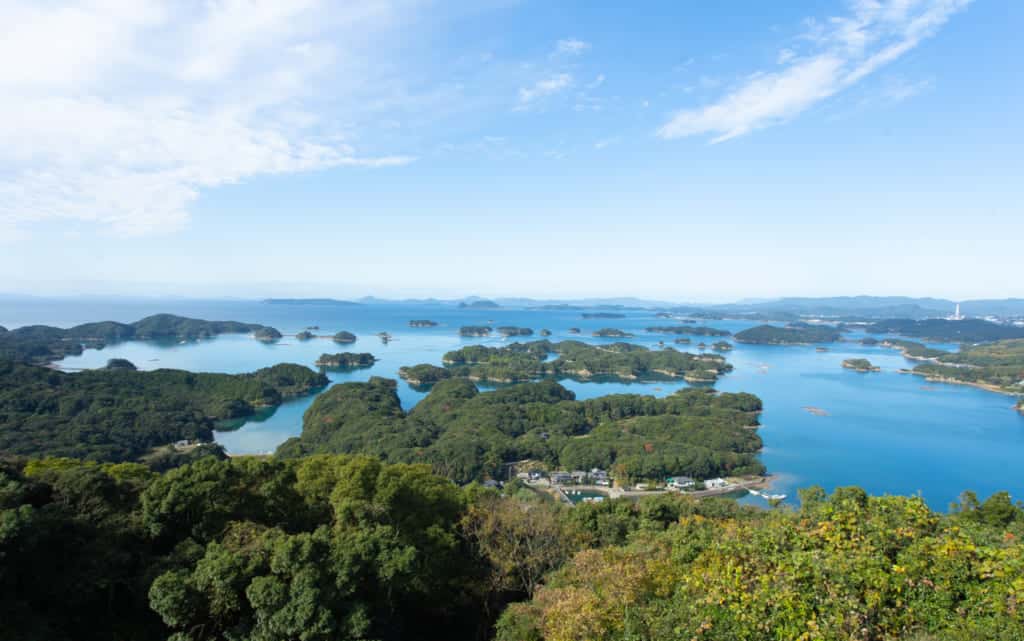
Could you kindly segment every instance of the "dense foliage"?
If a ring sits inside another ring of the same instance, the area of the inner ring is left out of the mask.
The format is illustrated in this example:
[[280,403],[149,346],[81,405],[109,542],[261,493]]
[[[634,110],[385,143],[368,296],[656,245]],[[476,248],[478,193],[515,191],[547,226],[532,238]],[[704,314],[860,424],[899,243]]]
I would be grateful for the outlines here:
[[485,641],[496,633],[500,641],[661,639],[871,641],[1018,641],[1024,634],[1024,612],[1019,605],[1024,586],[1024,512],[1002,492],[982,502],[968,492],[950,516],[933,513],[918,498],[870,498],[856,488],[841,489],[828,498],[817,488],[805,492],[801,511],[752,509],[724,499],[695,500],[678,494],[566,507],[512,483],[503,495],[471,485],[461,489],[419,465],[390,465],[362,456],[315,456],[297,460],[244,458],[221,461],[208,458],[160,475],[132,463],[104,464],[66,459],[0,460],[0,639],[61,641],[330,641],[342,639]]
[[[592,345],[578,341],[552,342],[545,340],[494,347],[473,345],[446,353],[443,358],[444,367],[421,365],[400,368],[399,376],[415,385],[426,385],[452,377],[465,377],[473,380],[505,383],[522,382],[544,378],[635,380],[659,380],[682,378],[690,382],[713,383],[721,375],[733,369],[722,356],[708,354],[694,355],[673,349],[651,350],[642,346],[626,343]],[[547,360],[552,355],[558,355],[554,360]]]
[[825,325],[813,325],[801,324],[782,327],[770,325],[762,325],[750,328],[736,333],[734,337],[737,342],[760,344],[799,344],[826,343],[838,341],[841,335],[836,328]]
[[1024,638],[1024,557],[1022,512],[1002,493],[979,506],[975,501],[958,514],[947,518],[931,512],[920,498],[888,497],[870,498],[857,488],[844,488],[827,498],[819,489],[804,493],[801,511],[741,512],[716,518],[685,514],[672,526],[661,532],[639,531],[627,545],[582,551],[541,586],[529,603],[511,605],[499,622],[499,641],[593,641],[702,639],[711,641],[814,640],[1010,641]]
[[278,449],[279,454],[292,457],[318,453],[366,453],[390,462],[428,462],[436,472],[462,483],[486,477],[504,478],[506,462],[534,459],[554,468],[588,469],[595,467],[614,470],[619,479],[661,477],[680,474],[703,478],[721,475],[759,473],[764,469],[756,456],[762,444],[755,430],[761,400],[749,394],[718,394],[706,389],[683,389],[665,398],[635,395],[615,395],[575,402],[573,394],[553,381],[521,384],[481,394],[469,380],[458,378],[442,381],[408,413],[402,409],[393,380],[374,378],[367,383],[340,383],[318,397],[305,414],[301,437],[288,440]]
[[972,343],[1019,338],[1024,338],[1024,327],[1000,324],[980,319],[947,320],[934,318],[925,320],[891,319],[879,321],[868,326],[865,331],[878,334],[895,334],[937,342],[958,343]]
[[184,439],[210,441],[216,420],[248,416],[256,407],[280,404],[284,398],[305,394],[328,383],[326,377],[302,366],[283,364],[246,374],[195,373],[167,369],[145,372],[124,368],[93,370],[70,374],[39,366],[0,361],[0,451],[26,455],[70,456],[105,461],[135,460],[152,448]]
[[338,343],[345,344],[354,343],[357,339],[356,335],[350,332],[342,330],[336,333],[333,337],[333,341]]
[[231,321],[210,321],[188,318],[167,314],[157,314],[132,323],[122,323],[111,321],[97,322],[80,325],[66,329],[40,325],[20,327],[13,330],[0,332],[0,360],[14,360],[41,364],[60,359],[67,355],[80,355],[84,348],[101,348],[109,343],[131,340],[190,340],[213,337],[219,334],[238,333],[277,332],[265,326]]

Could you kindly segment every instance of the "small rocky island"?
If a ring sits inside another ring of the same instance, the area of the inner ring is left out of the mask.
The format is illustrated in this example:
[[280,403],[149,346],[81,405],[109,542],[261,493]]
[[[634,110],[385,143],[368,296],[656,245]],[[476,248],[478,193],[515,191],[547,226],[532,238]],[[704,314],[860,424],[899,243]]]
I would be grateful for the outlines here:
[[306,341],[315,338],[315,335],[311,332],[307,330],[299,331],[295,336],[295,338],[300,341]]
[[869,360],[861,358],[853,358],[851,359],[847,359],[842,362],[842,367],[860,372],[874,372],[881,371],[879,367],[872,364]]
[[272,327],[262,327],[253,332],[253,337],[262,342],[273,342],[282,338],[282,335],[279,331]]
[[459,332],[459,334],[464,337],[486,337],[490,335],[492,330],[487,326],[461,326]]
[[605,338],[628,338],[633,337],[633,335],[622,330],[613,328],[603,328],[593,332],[593,336]]
[[319,367],[333,369],[352,369],[370,367],[374,365],[376,361],[375,357],[369,353],[341,353],[331,354],[323,353],[317,360],[315,364]]
[[333,341],[340,344],[350,344],[355,342],[357,338],[353,333],[343,330],[336,333],[333,337]]
[[437,321],[427,320],[410,320],[408,323],[410,327],[419,328],[434,327],[438,325]]
[[729,351],[733,349],[733,345],[727,341],[717,341],[711,345],[711,348],[717,351]]
[[502,326],[497,328],[497,331],[502,335],[506,337],[517,336],[529,336],[533,334],[533,330],[529,328],[516,327],[512,326]]
[[551,330],[546,329],[542,329],[539,331],[539,335],[544,337],[551,336],[552,334]]

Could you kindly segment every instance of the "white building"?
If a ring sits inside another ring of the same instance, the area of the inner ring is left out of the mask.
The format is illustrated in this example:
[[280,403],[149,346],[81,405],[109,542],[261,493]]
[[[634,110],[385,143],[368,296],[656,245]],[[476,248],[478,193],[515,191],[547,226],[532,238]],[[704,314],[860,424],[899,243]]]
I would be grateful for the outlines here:
[[706,489],[720,489],[729,486],[729,483],[724,479],[720,478],[706,479],[704,483]]

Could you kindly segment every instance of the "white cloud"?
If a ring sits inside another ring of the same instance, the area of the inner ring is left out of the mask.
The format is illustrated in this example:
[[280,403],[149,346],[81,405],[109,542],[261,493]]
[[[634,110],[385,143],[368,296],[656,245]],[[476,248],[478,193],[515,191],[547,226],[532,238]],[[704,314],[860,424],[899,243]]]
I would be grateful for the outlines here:
[[782,50],[778,53],[777,60],[777,64],[783,65],[788,63],[793,60],[797,56],[796,52],[791,49],[787,48]]
[[580,55],[590,48],[591,44],[574,38],[568,38],[557,41],[555,51],[557,54],[570,55]]
[[711,133],[716,143],[791,119],[817,103],[851,86],[878,69],[896,59],[936,32],[952,15],[966,7],[972,0],[854,0],[849,16],[830,18],[825,24],[810,19],[805,37],[817,48],[810,56],[780,55],[779,63],[786,66],[782,71],[753,74],[737,88],[714,103],[700,109],[687,109],[677,112],[657,131],[662,138],[669,139]]
[[571,75],[566,73],[560,73],[538,81],[532,87],[519,88],[519,100],[520,106],[525,106],[538,99],[552,95],[570,87],[573,83],[573,79]]
[[[358,60],[360,42],[389,27],[393,2],[370,0],[350,9],[319,1],[221,0],[185,6],[170,0],[85,0],[63,4],[16,2],[0,6],[0,110],[0,228],[5,235],[36,221],[77,220],[102,224],[127,234],[174,230],[188,222],[188,207],[204,190],[260,175],[299,172],[338,166],[386,167],[412,161],[404,156],[363,157],[338,137],[312,103],[307,87],[327,69]],[[358,86],[359,77],[351,77],[347,86]],[[341,50],[337,42],[354,43]]]

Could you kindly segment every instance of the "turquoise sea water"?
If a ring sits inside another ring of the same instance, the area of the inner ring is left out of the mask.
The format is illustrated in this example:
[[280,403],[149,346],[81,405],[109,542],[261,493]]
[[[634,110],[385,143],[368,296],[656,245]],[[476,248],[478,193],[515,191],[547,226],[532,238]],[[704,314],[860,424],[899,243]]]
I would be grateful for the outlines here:
[[[928,383],[921,378],[896,372],[914,365],[894,350],[839,342],[818,353],[813,346],[758,346],[737,344],[726,356],[736,369],[716,383],[717,390],[754,392],[765,401],[760,432],[764,442],[763,461],[776,478],[772,491],[786,493],[794,500],[796,488],[817,484],[829,489],[857,484],[873,494],[921,494],[934,508],[943,509],[966,488],[985,496],[1000,489],[1024,497],[1024,477],[1018,471],[1024,456],[1024,417],[1012,410],[1013,398],[966,386]],[[379,360],[372,368],[328,374],[332,382],[359,381],[374,376],[396,377],[398,367],[426,362],[440,364],[444,352],[471,343],[501,345],[501,338],[460,338],[458,326],[489,323],[551,329],[551,340],[578,339],[596,343],[614,340],[592,338],[590,332],[606,326],[634,332],[631,342],[656,347],[660,340],[671,346],[673,337],[643,332],[646,326],[674,324],[647,311],[626,311],[625,319],[582,319],[579,310],[475,310],[423,305],[367,305],[348,307],[313,305],[271,305],[258,302],[207,301],[58,301],[36,300],[0,303],[0,324],[9,328],[29,324],[65,326],[100,320],[133,321],[159,311],[212,320],[235,320],[273,325],[286,335],[279,343],[266,345],[245,336],[226,336],[186,344],[121,343],[62,361],[63,369],[102,367],[109,358],[128,358],[141,369],[171,368],[238,373],[286,361],[312,366],[318,355],[341,351],[372,352]],[[270,453],[280,442],[300,432],[302,415],[313,399],[309,397],[289,401],[268,416],[258,416],[236,431],[218,433],[217,438],[231,453]],[[668,394],[687,385],[681,382],[633,383],[588,383],[561,381],[581,399],[612,393]],[[356,344],[340,346],[324,338],[301,343],[289,336],[314,324],[327,336],[343,329],[358,335]],[[883,371],[863,374],[840,368],[843,359],[866,356]],[[406,409],[414,405],[424,394],[399,381],[398,392]],[[709,321],[704,324],[736,332],[755,323],[739,321]],[[433,328],[409,328],[410,319],[431,319],[441,324]],[[395,339],[385,345],[374,334],[387,330]],[[718,338],[692,336],[691,352],[701,340],[709,344]],[[568,333],[570,326],[584,330],[579,337]],[[806,407],[819,408],[828,415],[811,414]]]

